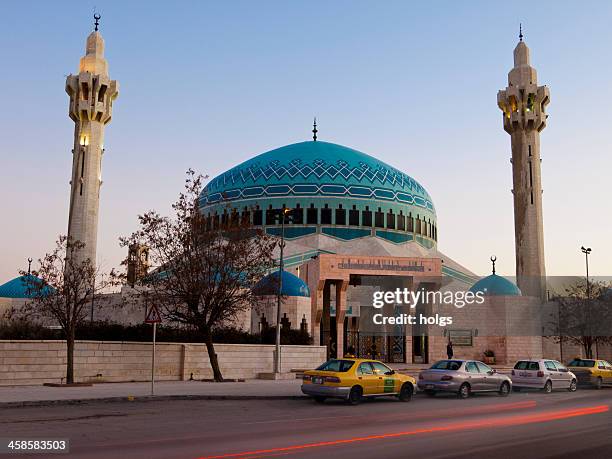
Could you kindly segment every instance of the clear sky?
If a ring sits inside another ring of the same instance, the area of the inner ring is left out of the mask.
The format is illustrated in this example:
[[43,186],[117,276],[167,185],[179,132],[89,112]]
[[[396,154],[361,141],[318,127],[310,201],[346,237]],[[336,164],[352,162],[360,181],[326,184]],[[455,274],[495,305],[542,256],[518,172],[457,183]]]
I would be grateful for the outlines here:
[[[136,214],[153,208],[166,213],[182,186],[185,170],[190,167],[213,176],[254,155],[282,145],[309,139],[313,115],[319,117],[319,138],[362,150],[408,173],[427,188],[437,207],[440,249],[479,275],[490,272],[489,256],[497,254],[499,273],[514,275],[514,247],[509,136],[502,129],[502,116],[496,105],[496,92],[506,86],[520,21],[541,83],[550,86],[549,122],[541,137],[547,272],[553,275],[583,274],[582,244],[592,247],[591,273],[610,276],[612,255],[611,154],[612,59],[612,2],[463,2],[282,1],[209,2],[97,1],[111,77],[120,81],[120,94],[106,133],[98,244],[99,262],[107,269],[118,265],[124,255],[117,238],[136,229]],[[93,2],[3,2],[0,14],[0,171],[0,283],[13,277],[30,256],[36,259],[52,248],[56,236],[67,231],[73,124],[67,115],[68,96],[64,93],[65,75],[75,73],[92,25]]]

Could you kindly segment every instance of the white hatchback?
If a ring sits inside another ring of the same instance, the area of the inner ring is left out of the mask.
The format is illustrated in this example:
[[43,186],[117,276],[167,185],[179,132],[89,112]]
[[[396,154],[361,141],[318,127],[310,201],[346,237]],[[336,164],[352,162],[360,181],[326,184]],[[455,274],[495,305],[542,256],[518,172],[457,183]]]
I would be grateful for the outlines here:
[[521,360],[516,363],[511,373],[512,384],[515,391],[519,391],[523,388],[528,389],[540,389],[549,394],[554,389],[566,389],[572,392],[577,389],[577,380],[576,376],[558,361],[546,359],[538,360]]

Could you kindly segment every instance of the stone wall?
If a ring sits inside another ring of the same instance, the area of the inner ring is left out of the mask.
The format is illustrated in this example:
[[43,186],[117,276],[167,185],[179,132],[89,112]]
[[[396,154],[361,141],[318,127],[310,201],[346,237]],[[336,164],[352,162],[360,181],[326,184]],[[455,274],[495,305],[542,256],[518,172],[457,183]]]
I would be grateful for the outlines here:
[[[76,341],[75,350],[75,378],[77,382],[117,382],[149,380],[151,375],[151,343],[126,342]],[[64,341],[34,341],[0,340],[0,385],[31,385],[49,382],[61,382],[65,376],[66,350]],[[193,375],[193,379],[204,379],[213,377],[205,344],[156,343],[156,380],[187,380]],[[223,375],[227,378],[256,378],[259,373],[273,371],[275,345],[216,344],[215,348]],[[281,349],[282,370],[314,368],[326,360],[326,348],[318,346],[286,346]]]

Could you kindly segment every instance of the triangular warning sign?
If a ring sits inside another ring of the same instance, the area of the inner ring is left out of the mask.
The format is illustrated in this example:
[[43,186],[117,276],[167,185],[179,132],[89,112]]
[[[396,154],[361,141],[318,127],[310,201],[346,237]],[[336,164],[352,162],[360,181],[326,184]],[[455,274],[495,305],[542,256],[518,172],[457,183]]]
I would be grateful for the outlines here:
[[162,321],[159,311],[155,305],[152,305],[146,312],[146,314],[144,322],[147,323],[161,323]]

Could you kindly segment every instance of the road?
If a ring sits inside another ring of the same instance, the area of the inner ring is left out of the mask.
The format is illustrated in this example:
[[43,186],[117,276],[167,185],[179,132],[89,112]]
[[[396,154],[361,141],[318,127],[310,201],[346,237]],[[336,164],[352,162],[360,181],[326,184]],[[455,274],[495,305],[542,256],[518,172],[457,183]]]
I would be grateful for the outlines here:
[[[368,400],[356,407],[330,401],[321,406],[309,400],[181,401],[102,403],[89,403],[81,405],[11,408],[0,409],[0,437],[21,437],[70,438],[71,454],[47,456],[94,459],[176,459],[225,458],[257,459],[274,457],[301,458],[374,458],[379,459],[424,456],[428,458],[553,458],[612,457],[612,388],[599,391],[584,389],[575,393],[557,392],[549,395],[541,393],[515,393],[506,398],[481,393],[463,401],[451,396],[439,396],[433,399],[420,395],[407,404],[391,399]],[[43,455],[12,455],[6,457],[43,457]]]

